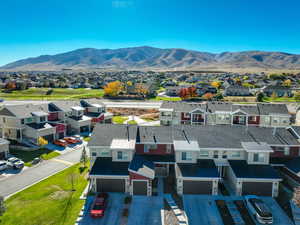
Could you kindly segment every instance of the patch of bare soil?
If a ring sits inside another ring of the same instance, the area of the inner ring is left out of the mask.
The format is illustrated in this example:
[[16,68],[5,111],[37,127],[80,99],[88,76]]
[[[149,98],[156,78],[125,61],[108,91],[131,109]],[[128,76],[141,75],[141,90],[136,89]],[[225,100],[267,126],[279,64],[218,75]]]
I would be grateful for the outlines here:
[[108,108],[107,111],[112,113],[116,116],[132,115],[139,116],[146,114],[149,114],[158,113],[158,110],[156,109],[146,109],[128,108]]

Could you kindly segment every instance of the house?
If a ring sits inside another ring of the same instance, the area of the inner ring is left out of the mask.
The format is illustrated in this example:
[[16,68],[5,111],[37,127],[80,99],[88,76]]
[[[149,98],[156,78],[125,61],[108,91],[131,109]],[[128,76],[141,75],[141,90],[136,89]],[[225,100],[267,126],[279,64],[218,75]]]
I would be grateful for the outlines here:
[[8,157],[9,151],[9,143],[11,143],[7,140],[2,138],[0,138],[0,160],[6,159]]
[[224,96],[251,96],[251,94],[249,88],[239,85],[231,85],[227,87],[226,87],[224,92]]
[[2,138],[18,141],[22,143],[29,142],[35,144],[39,144],[39,140],[41,139],[49,141],[53,141],[56,137],[56,131],[55,127],[48,122],[48,105],[46,104],[34,105],[36,104],[21,104],[19,105],[5,105],[0,111],[0,120],[1,132]]
[[91,118],[84,115],[85,108],[82,107],[79,101],[54,101],[49,104],[52,110],[51,112],[56,114],[58,115],[58,119],[62,124],[66,125],[67,130],[67,134],[72,134],[89,133],[91,130]]
[[220,183],[224,183],[231,193],[238,195],[252,194],[277,197],[278,193],[278,187],[283,177],[277,172],[270,163],[284,157],[279,153],[282,147],[285,151],[284,155],[290,159],[299,154],[300,142],[291,129],[283,128],[271,128],[252,126],[247,127],[226,125],[209,125],[197,126],[187,125],[151,127],[104,124],[96,124],[91,140],[88,145],[90,149],[91,159],[91,168],[90,177],[93,191],[107,191],[124,192],[134,195],[152,195],[156,177],[173,177],[177,183],[175,189],[178,194],[218,194],[218,187]]
[[250,126],[273,127],[285,127],[290,125],[290,119],[291,117],[285,104],[265,104],[261,103],[257,104],[235,104],[227,102],[204,102],[200,103],[186,102],[163,102],[159,110],[160,112],[160,120],[162,125],[177,125],[181,124],[202,125],[227,125],[241,125]]
[[277,97],[285,97],[283,96],[292,97],[293,95],[293,94],[290,88],[285,86],[275,85],[270,85],[266,87],[263,90],[263,92],[266,96],[271,97],[273,93],[275,93]]
[[106,112],[105,105],[100,101],[96,99],[83,99],[85,100],[80,100],[80,103],[83,108],[85,108],[84,114],[88,117],[91,118],[91,126],[94,127],[96,123],[111,123],[112,121],[113,114],[112,113]]

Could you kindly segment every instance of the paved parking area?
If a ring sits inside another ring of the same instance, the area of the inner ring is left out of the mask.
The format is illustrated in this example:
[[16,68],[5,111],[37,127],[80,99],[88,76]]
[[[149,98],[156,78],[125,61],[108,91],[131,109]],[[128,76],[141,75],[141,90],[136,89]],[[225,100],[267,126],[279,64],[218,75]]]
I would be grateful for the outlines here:
[[269,197],[262,197],[262,198],[271,210],[273,215],[273,225],[293,225],[293,223],[287,215],[273,198]]
[[119,225],[124,204],[124,202],[125,194],[121,193],[108,193],[110,194],[107,208],[105,212],[105,216],[102,218],[94,219],[89,216],[89,212],[90,206],[91,206],[93,201],[93,197],[88,197],[83,217],[81,219],[78,223],[78,225]]
[[223,225],[223,223],[214,200],[211,196],[197,195],[183,195],[184,209],[188,218],[189,225],[197,225],[201,224],[212,225]]
[[149,197],[145,196],[133,196],[132,202],[129,211],[129,216],[127,225],[162,225],[163,198],[159,196],[153,196]]

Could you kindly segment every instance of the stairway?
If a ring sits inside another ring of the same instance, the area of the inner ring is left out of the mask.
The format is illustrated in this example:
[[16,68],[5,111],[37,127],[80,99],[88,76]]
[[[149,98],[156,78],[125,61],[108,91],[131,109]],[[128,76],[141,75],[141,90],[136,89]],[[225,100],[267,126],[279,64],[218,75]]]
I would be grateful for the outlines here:
[[167,202],[170,207],[174,213],[180,225],[188,225],[188,220],[186,216],[178,207],[171,195],[172,194],[164,194],[164,198]]

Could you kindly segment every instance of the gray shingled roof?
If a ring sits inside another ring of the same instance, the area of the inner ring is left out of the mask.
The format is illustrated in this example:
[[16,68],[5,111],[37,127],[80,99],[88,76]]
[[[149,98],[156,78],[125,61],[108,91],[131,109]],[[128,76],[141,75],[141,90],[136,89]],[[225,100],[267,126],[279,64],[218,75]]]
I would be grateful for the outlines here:
[[234,112],[238,110],[240,110],[248,114],[249,115],[259,115],[259,111],[257,105],[249,105],[236,104],[232,105],[232,112]]
[[172,134],[172,130],[170,127],[164,126],[140,126],[139,129],[139,136],[137,140],[141,143],[157,143],[155,142],[162,143],[172,143],[173,141]]
[[178,102],[164,101],[161,106],[160,108],[163,109],[170,109],[170,108],[175,110],[176,111],[186,112],[190,112],[198,108],[204,111],[206,111],[206,104],[204,103],[186,102]]
[[80,106],[81,108],[81,105],[79,101],[52,101],[54,102],[50,102],[54,105],[59,109],[65,112],[68,112],[72,110],[71,108],[76,106]]
[[278,104],[264,103],[260,103],[258,104],[257,105],[261,116],[262,115],[280,114],[288,114],[288,109],[286,105],[287,104]]
[[48,105],[46,104],[37,105],[29,104],[21,104],[19,105],[8,105],[4,106],[3,110],[0,111],[0,115],[7,115],[14,116],[21,119],[23,118],[27,118],[32,117],[32,112],[42,111],[48,113]]
[[97,124],[94,129],[93,134],[91,138],[91,140],[88,144],[88,146],[110,146],[112,142],[113,139],[125,139],[136,140],[137,128],[137,126],[129,125],[131,126],[124,125],[104,124]]

